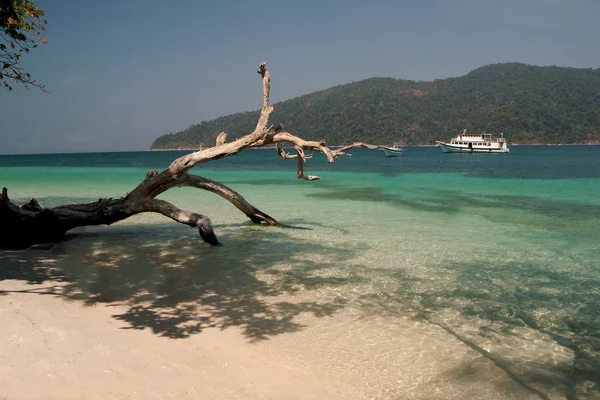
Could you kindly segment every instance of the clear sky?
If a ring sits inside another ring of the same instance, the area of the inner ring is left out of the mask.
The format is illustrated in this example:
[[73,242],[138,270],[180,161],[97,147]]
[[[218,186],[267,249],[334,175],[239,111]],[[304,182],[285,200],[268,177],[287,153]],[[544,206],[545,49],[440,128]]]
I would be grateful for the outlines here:
[[38,0],[37,4],[45,9],[48,22],[47,45],[37,49],[22,63],[51,93],[45,94],[35,89],[16,88],[11,92],[0,91],[0,154],[137,150],[145,150],[158,135],[182,130],[198,122],[237,112],[258,109],[261,103],[260,77],[255,71],[261,61],[268,60],[272,78],[272,101],[277,102],[336,85],[376,76],[418,80],[428,80],[463,75],[478,67],[492,63],[517,61],[531,64],[600,68],[600,0],[392,0],[388,1],[272,0]]

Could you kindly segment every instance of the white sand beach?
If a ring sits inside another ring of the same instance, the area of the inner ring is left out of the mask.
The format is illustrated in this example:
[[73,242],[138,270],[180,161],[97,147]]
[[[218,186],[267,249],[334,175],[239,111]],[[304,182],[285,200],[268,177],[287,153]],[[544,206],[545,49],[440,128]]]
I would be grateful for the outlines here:
[[80,303],[63,301],[60,297],[31,295],[37,290],[43,290],[48,285],[33,285],[5,281],[0,283],[1,291],[29,291],[24,293],[12,293],[3,297],[0,307],[0,338],[2,342],[0,346],[0,398],[5,399],[179,399],[292,399],[323,398],[340,399],[347,398],[342,392],[314,377],[309,370],[292,369],[274,355],[268,352],[268,347],[249,344],[235,327],[229,329],[207,328],[202,333],[182,340],[176,340],[160,337],[147,330],[131,330],[126,324],[115,320],[111,315],[124,311],[124,307],[103,305],[86,307]]
[[[228,285],[227,290],[211,284],[209,275],[199,271],[180,277],[163,275],[158,279],[161,283],[149,292],[149,276],[129,276],[131,265],[146,264],[155,256],[138,250],[124,254],[109,252],[108,258],[99,258],[99,251],[81,239],[85,246],[68,242],[53,250],[41,249],[3,253],[0,286],[0,397],[7,400],[38,399],[350,399],[462,399],[466,398],[511,399],[537,398],[535,389],[521,386],[494,363],[438,327],[406,317],[393,318],[377,313],[371,316],[352,307],[337,306],[318,297],[319,291],[301,290],[292,295],[270,293],[268,285],[248,292],[248,283],[237,277],[217,276]],[[176,272],[185,266],[172,264],[169,268]],[[207,286],[189,283],[202,278]]]

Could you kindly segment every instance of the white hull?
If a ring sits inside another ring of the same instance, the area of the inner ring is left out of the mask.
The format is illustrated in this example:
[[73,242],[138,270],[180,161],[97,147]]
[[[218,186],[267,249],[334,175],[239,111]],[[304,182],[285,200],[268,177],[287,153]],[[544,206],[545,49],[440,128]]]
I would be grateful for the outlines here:
[[452,145],[442,142],[437,142],[442,149],[444,153],[508,153],[509,149],[506,147],[494,147],[496,148],[482,146],[482,147],[475,146],[471,147],[464,145]]
[[382,146],[382,149],[384,153],[387,157],[393,157],[402,156],[403,154],[403,149],[401,148],[394,148],[390,147]]

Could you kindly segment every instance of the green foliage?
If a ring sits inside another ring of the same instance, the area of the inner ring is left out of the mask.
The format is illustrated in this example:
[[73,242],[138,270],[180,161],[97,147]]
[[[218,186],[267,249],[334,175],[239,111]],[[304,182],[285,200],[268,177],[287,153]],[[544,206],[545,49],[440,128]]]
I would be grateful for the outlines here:
[[[516,63],[487,65],[461,77],[436,80],[432,82],[419,82],[386,78],[372,78],[301,96],[275,105],[276,112],[270,122],[283,124],[288,131],[311,140],[325,139],[332,146],[359,140],[376,144],[404,143],[408,145],[434,144],[436,140],[445,140],[464,129],[474,132],[504,133],[510,143],[600,143],[600,69],[582,69],[558,67],[540,67]],[[255,126],[259,111],[229,115],[195,125],[179,133],[161,136],[152,144],[151,149],[197,148],[200,142],[213,145],[217,134],[222,131],[228,132],[230,140],[251,132]]]
[[11,82],[21,83],[27,87],[33,86],[43,90],[44,86],[38,83],[26,72],[19,65],[22,55],[28,53],[40,43],[47,44],[47,40],[41,37],[41,32],[45,30],[46,21],[44,17],[44,11],[32,2],[27,0],[0,0],[0,86],[8,90],[12,90]]

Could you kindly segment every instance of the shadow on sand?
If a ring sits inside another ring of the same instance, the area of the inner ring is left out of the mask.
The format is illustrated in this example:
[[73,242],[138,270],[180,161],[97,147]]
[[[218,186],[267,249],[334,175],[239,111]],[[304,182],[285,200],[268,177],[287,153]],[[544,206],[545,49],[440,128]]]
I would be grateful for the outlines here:
[[[287,230],[249,226],[239,234],[221,234],[224,247],[211,247],[205,244],[190,230],[164,231],[159,228],[139,226],[132,228],[113,227],[72,237],[57,246],[0,253],[0,279],[22,280],[32,284],[51,284],[41,289],[37,286],[31,293],[59,296],[89,305],[100,302],[127,306],[125,313],[115,314],[114,318],[126,322],[130,329],[150,329],[156,334],[171,338],[184,338],[210,327],[239,327],[250,341],[264,340],[271,336],[302,329],[303,325],[294,320],[300,314],[309,313],[317,317],[329,316],[347,305],[344,300],[314,301],[291,300],[290,294],[303,290],[316,290],[323,286],[339,286],[355,283],[361,279],[355,274],[336,275],[327,270],[355,256],[352,249],[337,249],[288,237]],[[319,262],[312,261],[316,257],[304,257],[305,253],[318,254]]]
[[[407,317],[437,326],[501,369],[509,378],[537,398],[600,399],[600,313],[600,281],[583,271],[552,271],[543,266],[514,263],[494,265],[456,264],[439,266],[435,280],[411,275],[403,271],[369,269],[368,273],[384,274],[395,281],[397,290],[366,293],[354,301],[322,294],[348,290],[369,280],[362,267],[349,262],[363,249],[349,246],[334,247],[289,235],[288,230],[236,225],[220,227],[224,247],[211,247],[203,243],[190,231],[157,228],[152,226],[114,227],[77,236],[54,247],[0,253],[0,279],[22,280],[35,285],[28,293],[56,296],[90,305],[100,302],[124,306],[125,311],[112,315],[131,329],[149,329],[155,334],[170,338],[184,338],[210,327],[239,327],[250,342],[304,329],[298,318],[306,313],[319,317],[328,317],[348,306],[360,309],[365,317],[380,314]],[[463,381],[479,379],[474,364],[457,362],[457,369],[435,379]],[[511,392],[508,387],[497,387],[501,391]]]
[[[585,271],[553,271],[543,266],[522,264],[514,262],[501,265],[453,264],[440,267],[439,274],[433,282],[430,278],[417,278],[400,271],[394,274],[399,287],[392,293],[362,296],[362,307],[372,313],[388,313],[411,317],[438,326],[505,372],[512,380],[540,399],[562,398],[571,399],[600,399],[600,280],[592,277]],[[464,364],[446,377],[455,380],[480,379],[472,365]]]

